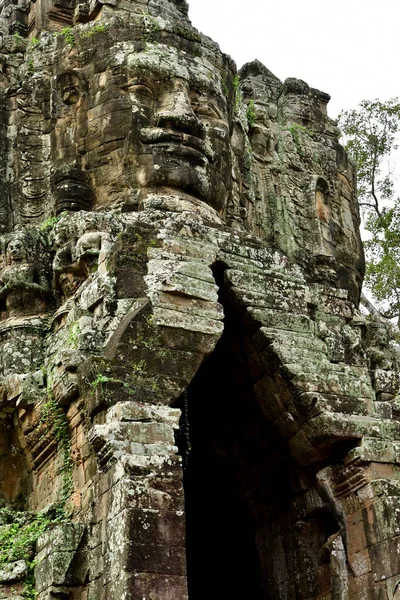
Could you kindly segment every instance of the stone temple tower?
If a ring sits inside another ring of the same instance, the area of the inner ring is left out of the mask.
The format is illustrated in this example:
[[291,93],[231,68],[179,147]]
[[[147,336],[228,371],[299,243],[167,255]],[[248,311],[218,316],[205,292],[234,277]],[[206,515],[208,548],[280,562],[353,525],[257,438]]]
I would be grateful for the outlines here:
[[1,0],[0,13],[0,599],[133,600],[394,600],[400,599],[400,421],[398,353],[387,324],[363,316],[358,308],[364,268],[353,166],[338,141],[338,128],[327,115],[328,95],[295,78],[282,82],[257,60],[238,71],[230,58],[189,23],[187,2],[178,0]]

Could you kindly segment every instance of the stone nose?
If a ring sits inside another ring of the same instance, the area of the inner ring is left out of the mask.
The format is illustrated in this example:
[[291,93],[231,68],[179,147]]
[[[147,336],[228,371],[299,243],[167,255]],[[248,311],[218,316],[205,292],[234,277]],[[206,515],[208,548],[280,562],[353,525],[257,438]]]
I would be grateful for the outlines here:
[[206,131],[204,126],[193,110],[187,91],[183,89],[175,89],[165,94],[159,109],[156,114],[156,126],[163,128],[181,132],[203,139],[205,138]]

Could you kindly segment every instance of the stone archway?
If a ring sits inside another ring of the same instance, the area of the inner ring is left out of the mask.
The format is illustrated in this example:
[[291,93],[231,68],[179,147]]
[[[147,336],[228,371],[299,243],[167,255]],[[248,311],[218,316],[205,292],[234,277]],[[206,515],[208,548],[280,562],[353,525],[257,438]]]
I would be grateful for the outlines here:
[[[333,559],[343,548],[343,522],[317,477],[318,470],[330,461],[335,461],[348,452],[348,444],[341,445],[312,465],[304,466],[293,457],[287,442],[289,433],[288,423],[280,427],[267,412],[266,405],[272,410],[278,396],[287,393],[275,378],[275,388],[263,389],[263,399],[255,383],[266,377],[266,370],[253,343],[259,325],[248,314],[230,287],[222,266],[218,265],[213,271],[220,290],[219,301],[225,309],[224,331],[212,354],[206,359],[177,403],[183,414],[176,442],[183,460],[186,519],[186,541],[189,600],[198,600],[206,595],[211,600],[224,597],[234,600],[249,597],[255,600],[318,598],[334,589],[337,572]],[[346,582],[346,575],[341,572],[341,583]]]

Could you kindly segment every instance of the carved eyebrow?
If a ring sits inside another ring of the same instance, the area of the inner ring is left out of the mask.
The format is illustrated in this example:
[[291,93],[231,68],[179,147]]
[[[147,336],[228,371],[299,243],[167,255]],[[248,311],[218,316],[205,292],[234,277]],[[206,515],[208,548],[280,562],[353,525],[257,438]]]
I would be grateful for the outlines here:
[[[207,91],[211,90],[218,95],[222,95],[218,85],[216,85],[215,74],[215,70],[207,69],[207,72],[197,64],[191,62],[189,56],[181,53],[173,52],[168,52],[166,48],[166,55],[157,59],[146,53],[134,54],[127,56],[127,62],[128,74],[133,73],[137,70],[147,73],[148,77],[153,77],[156,79],[165,79],[178,78],[185,81],[192,87],[203,89]],[[173,64],[171,68],[171,60]],[[221,88],[223,84],[221,80]]]
[[207,100],[213,103],[217,107],[220,112],[226,108],[226,97],[221,90],[217,90],[214,86],[212,87],[209,85],[199,85],[192,88],[192,90],[200,96],[207,98]]

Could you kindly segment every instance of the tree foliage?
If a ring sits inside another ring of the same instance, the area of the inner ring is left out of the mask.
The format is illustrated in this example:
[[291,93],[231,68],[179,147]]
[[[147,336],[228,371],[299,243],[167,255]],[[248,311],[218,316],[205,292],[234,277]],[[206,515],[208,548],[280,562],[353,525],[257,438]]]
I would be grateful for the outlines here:
[[366,228],[369,232],[369,239],[365,243],[367,262],[366,282],[379,306],[382,315],[391,318],[396,317],[400,320],[400,198],[396,196],[394,181],[390,166],[390,159],[394,151],[398,149],[398,141],[400,129],[400,102],[396,98],[383,102],[376,100],[363,100],[358,108],[342,112],[339,117],[339,125],[346,138],[346,149],[355,163],[358,181],[358,202],[366,217]]
[[360,103],[359,108],[341,112],[339,116],[339,125],[346,138],[346,148],[356,165],[358,181],[358,200],[361,207],[368,210],[372,209],[380,217],[384,202],[393,199],[394,189],[392,176],[390,169],[384,170],[393,151],[398,148],[397,137],[400,127],[400,104],[397,98],[385,102],[364,100]]
[[383,207],[381,216],[375,218],[370,216],[367,222],[367,228],[373,236],[365,244],[367,259],[366,282],[381,307],[381,315],[388,318],[397,317],[399,322],[400,316],[400,207],[398,202],[391,208]]

